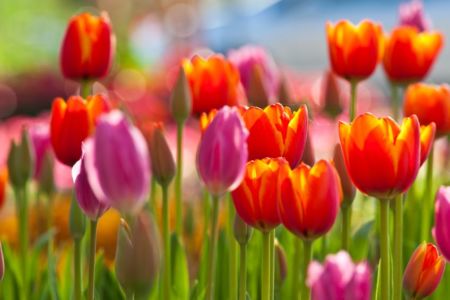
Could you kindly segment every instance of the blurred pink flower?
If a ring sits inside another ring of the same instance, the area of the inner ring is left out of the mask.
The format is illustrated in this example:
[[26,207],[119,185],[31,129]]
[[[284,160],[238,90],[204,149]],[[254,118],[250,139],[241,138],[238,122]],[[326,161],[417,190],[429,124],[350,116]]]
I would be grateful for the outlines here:
[[50,138],[49,123],[45,124],[38,124],[34,125],[29,128],[29,134],[31,142],[34,155],[35,162],[33,178],[38,179],[40,176],[41,170],[44,157],[47,151],[51,151],[50,142]]
[[433,229],[433,235],[436,242],[441,252],[448,262],[450,259],[450,231],[447,229],[450,228],[450,186],[444,187],[443,185],[438,191],[436,196],[435,209],[435,225]]
[[420,31],[425,31],[431,29],[431,22],[425,15],[422,0],[412,0],[406,3],[400,4],[399,9],[399,25],[404,26],[404,25],[409,26],[416,27]]

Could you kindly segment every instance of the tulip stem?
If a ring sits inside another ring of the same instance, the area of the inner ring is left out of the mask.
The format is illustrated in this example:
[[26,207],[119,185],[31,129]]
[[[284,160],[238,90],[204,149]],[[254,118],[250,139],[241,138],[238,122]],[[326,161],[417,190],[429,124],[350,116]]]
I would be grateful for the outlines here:
[[394,253],[393,257],[394,263],[394,300],[401,300],[402,287],[403,267],[402,268],[403,260],[402,254],[403,240],[403,198],[405,195],[401,195],[396,196],[394,204]]
[[88,80],[82,80],[80,84],[80,96],[85,99],[91,94],[91,82]]
[[177,153],[175,183],[175,193],[176,215],[176,230],[179,235],[183,234],[182,233],[182,219],[183,221],[182,212],[182,205],[181,201],[182,191],[182,183],[183,161],[183,134],[184,122],[177,122]]
[[400,107],[399,99],[399,95],[398,91],[399,91],[398,85],[392,82],[391,83],[390,85],[391,89],[391,102],[394,120],[398,121],[399,117],[399,105]]
[[350,239],[351,233],[350,235],[351,217],[352,212],[351,205],[352,204],[345,204],[343,205],[342,206],[342,249],[346,251],[348,251],[350,246]]
[[218,235],[218,222],[219,200],[219,196],[213,194],[212,201],[212,213],[210,221],[211,221],[210,234],[209,252],[208,259],[207,280],[206,299],[210,300],[214,299],[215,263],[216,257],[216,247]]
[[430,206],[433,202],[432,189],[433,181],[432,183],[433,174],[434,152],[434,147],[432,147],[429,156],[427,160],[426,173],[424,195],[422,201],[422,222],[421,241],[428,241],[430,230],[430,216],[431,218],[430,210],[431,210]]
[[246,266],[247,260],[246,262],[247,254],[247,246],[244,242],[244,244],[240,244],[240,261],[239,282],[239,300],[245,300],[246,298],[246,275],[247,277],[246,270]]
[[301,250],[303,246],[302,244],[302,240],[298,238],[295,238],[294,250],[293,269],[292,267],[293,273],[291,287],[292,287],[291,294],[291,298],[289,299],[297,300],[299,295],[300,276],[300,272],[299,267],[301,264],[302,256],[302,252]]
[[380,251],[381,261],[379,273],[381,274],[380,279],[381,299],[389,299],[389,263],[389,200],[385,199],[380,199]]
[[28,246],[29,242],[28,229],[28,220],[27,189],[26,185],[22,188],[18,188],[14,190],[16,199],[16,212],[19,225],[20,254],[20,265],[22,277],[21,295],[21,299],[23,300],[27,299],[28,283]]
[[349,111],[349,117],[351,123],[354,119],[356,115],[356,111],[357,93],[357,89],[358,81],[353,79],[350,81],[351,97],[351,101]]
[[82,289],[81,282],[81,244],[82,238],[74,238],[74,300],[81,300]]
[[304,258],[303,256],[302,275],[303,277],[301,286],[302,290],[301,297],[302,300],[309,300],[310,298],[310,290],[306,284],[308,267],[312,257],[312,246],[313,240],[305,240],[307,239],[303,240],[303,250]]
[[163,198],[162,201],[162,211],[163,227],[162,232],[163,230],[164,250],[164,258],[163,279],[162,277],[163,285],[163,299],[170,300],[170,289],[171,285],[170,281],[171,277],[171,257],[169,223],[169,214],[168,191],[168,185],[161,185],[162,189],[162,194]]
[[275,291],[274,290],[274,283],[275,263],[275,253],[274,246],[275,234],[275,230],[271,230],[269,239],[270,241],[270,277],[271,275],[270,281],[270,285],[271,291],[270,289],[271,299],[273,300],[274,298]]
[[234,237],[233,232],[233,226],[235,214],[233,202],[228,195],[227,199],[228,205],[228,235],[230,248],[229,251],[229,299],[235,299],[237,294],[237,250],[238,244]]
[[271,265],[270,250],[271,244],[270,237],[271,233],[269,232],[263,232],[263,253],[262,270],[261,299],[264,300],[270,300],[272,299],[271,292]]
[[89,269],[88,296],[88,300],[93,300],[94,298],[95,284],[94,280],[95,268],[96,243],[96,241],[97,220],[91,220],[90,223],[90,234],[89,265],[88,264]]
[[156,200],[156,192],[157,184],[155,176],[152,176],[152,178],[150,184],[150,189],[149,204],[149,208],[150,212],[154,217],[155,215],[155,207],[157,207]]

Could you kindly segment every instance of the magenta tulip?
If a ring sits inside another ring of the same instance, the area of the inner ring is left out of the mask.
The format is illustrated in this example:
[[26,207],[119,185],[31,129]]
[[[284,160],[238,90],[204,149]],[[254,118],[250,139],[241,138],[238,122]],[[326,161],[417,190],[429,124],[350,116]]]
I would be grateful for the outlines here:
[[243,178],[248,155],[247,142],[248,132],[236,108],[226,106],[221,109],[203,134],[197,153],[197,168],[203,182],[211,194],[218,196],[234,189],[239,185]]
[[95,195],[100,201],[117,209],[125,214],[137,214],[145,201],[149,193],[150,173],[150,165],[148,149],[144,138],[141,132],[129,122],[120,111],[116,110],[101,116],[98,121],[94,135],[85,142],[85,159],[87,176],[91,187]]
[[436,242],[442,254],[446,259],[448,261],[450,261],[450,202],[450,186],[445,187],[441,187],[438,192],[436,196],[435,209],[435,225],[433,229],[433,235]]
[[369,300],[371,297],[371,273],[370,268],[366,262],[362,262],[357,264],[353,263],[348,253],[343,250],[334,255],[328,255],[323,265],[315,261],[311,262],[308,268],[307,284],[311,289],[311,300]]
[[411,26],[416,28],[420,31],[425,31],[430,29],[430,21],[425,15],[422,1],[418,0],[411,0],[410,2],[401,4],[399,7],[399,25],[404,26]]

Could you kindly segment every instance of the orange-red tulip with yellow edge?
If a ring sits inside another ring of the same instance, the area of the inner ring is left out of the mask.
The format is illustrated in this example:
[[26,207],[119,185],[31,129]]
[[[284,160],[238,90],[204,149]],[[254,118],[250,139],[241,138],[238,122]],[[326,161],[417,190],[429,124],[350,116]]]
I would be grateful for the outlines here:
[[269,232],[280,224],[279,209],[279,194],[280,190],[279,179],[282,175],[281,174],[289,172],[289,166],[287,161],[283,158],[267,158],[260,160],[254,160],[247,163],[244,178],[238,188],[231,193],[236,210],[241,219],[249,225],[264,232]]
[[435,137],[436,128],[435,123],[430,123],[429,125],[423,126],[420,127],[420,165],[422,165],[426,160],[431,152]]
[[206,58],[196,55],[189,60],[184,60],[183,67],[191,89],[192,105],[192,113],[198,115],[204,112],[208,112],[213,109],[219,109],[225,105],[234,106],[238,104],[242,97],[243,93],[238,70],[227,60],[221,55],[215,54]]
[[445,261],[444,257],[440,255],[436,246],[430,243],[423,242],[412,254],[404,273],[403,282],[403,286],[406,292],[414,299],[422,299],[432,294],[439,284],[443,275],[445,268]]
[[399,26],[393,30],[389,36],[385,37],[383,63],[384,69],[388,77],[392,82],[399,83],[408,83],[424,79],[430,70],[443,45],[444,38],[442,34],[438,32],[419,32],[415,27]]
[[326,27],[329,55],[333,71],[338,75],[348,80],[362,80],[370,76],[374,71],[381,56],[380,51],[380,44],[382,37],[382,29],[380,24],[368,20],[364,20],[356,25],[347,20],[342,20],[334,24],[327,22]]
[[88,80],[101,78],[107,75],[113,59],[115,50],[115,40],[107,12],[102,12],[100,16],[95,16],[88,13],[83,13],[75,16],[70,19],[62,44],[60,59],[61,68],[63,75],[67,78],[77,80]]
[[405,116],[416,114],[422,126],[423,125],[427,125],[434,121],[436,127],[436,135],[439,137],[450,134],[450,88],[447,84],[437,85],[421,83],[417,83],[409,86],[405,93],[403,110]]
[[71,96],[66,102],[61,98],[56,98],[52,105],[50,127],[51,143],[56,156],[59,161],[68,166],[73,166],[81,157],[81,142],[90,135],[94,128],[98,116],[110,109],[105,99],[102,95],[96,95],[90,96],[85,100],[78,96]]
[[378,118],[368,112],[359,116],[350,124],[339,122],[339,134],[346,167],[354,185],[363,193],[382,199],[390,199],[401,193],[405,192],[411,185],[417,176],[420,162],[420,125],[415,115],[405,118],[401,126],[389,117]]
[[314,239],[327,233],[331,228],[335,222],[343,195],[339,176],[336,170],[332,164],[325,160],[319,160],[312,168],[303,163],[294,169],[282,174],[280,181],[280,217],[283,224],[287,229],[299,237],[308,240]]

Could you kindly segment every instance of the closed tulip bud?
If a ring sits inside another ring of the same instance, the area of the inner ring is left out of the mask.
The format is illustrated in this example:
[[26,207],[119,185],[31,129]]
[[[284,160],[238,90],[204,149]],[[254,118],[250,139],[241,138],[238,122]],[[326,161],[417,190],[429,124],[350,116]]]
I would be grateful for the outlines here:
[[236,214],[235,217],[233,229],[234,236],[237,242],[241,245],[246,245],[250,239],[252,235],[253,229],[244,222],[238,214]]
[[171,107],[172,115],[175,121],[179,124],[184,123],[191,113],[192,109],[192,103],[191,94],[185,72],[183,68],[180,68],[177,79],[172,91],[171,100]]
[[347,171],[344,160],[341,147],[338,143],[334,149],[333,159],[334,165],[339,175],[343,193],[343,205],[348,205],[352,203],[354,199],[356,193],[356,189],[352,183]]
[[448,229],[450,226],[450,186],[445,187],[441,186],[436,195],[435,210],[435,225],[433,229],[433,235],[436,242],[440,250],[445,258],[450,262],[450,232]]
[[277,93],[277,98],[279,102],[283,105],[290,105],[292,101],[292,96],[286,79],[285,76],[281,76]]
[[38,187],[40,191],[47,195],[52,195],[55,189],[54,176],[53,177],[54,169],[54,158],[52,154],[48,150],[44,155],[42,159],[42,163],[39,177],[38,179],[39,187]]
[[145,212],[141,212],[129,226],[123,221],[119,231],[118,236],[115,265],[116,274],[118,281],[125,292],[129,296],[133,296],[137,299],[143,299],[149,296],[151,290],[160,271],[161,257],[160,245],[158,233],[151,217]]
[[114,56],[115,48],[115,38],[113,34],[108,14],[103,11],[100,16],[95,16],[88,13],[83,13],[71,18],[68,25],[62,44],[60,56],[60,64],[63,75],[67,78],[75,80],[93,80],[101,78],[108,74]]
[[286,254],[282,246],[278,241],[279,240],[275,240],[274,248],[275,250],[276,263],[276,267],[277,281],[278,279],[280,283],[283,283],[287,275],[288,270]]
[[372,278],[369,265],[365,262],[354,264],[351,259],[348,253],[344,251],[341,251],[336,254],[327,256],[323,265],[316,261],[310,263],[308,269],[307,284],[311,289],[311,300],[371,300]]
[[0,282],[3,279],[5,271],[5,267],[3,254],[2,245],[0,241]]
[[33,171],[34,157],[30,147],[30,144],[28,134],[26,130],[22,131],[21,139],[19,143],[12,141],[7,161],[9,178],[10,182],[14,188],[23,188],[28,180],[32,179]]
[[150,153],[151,162],[152,174],[160,185],[165,186],[169,185],[173,178],[175,174],[175,163],[170,149],[164,136],[162,128],[160,124],[156,124],[151,134],[150,138],[148,142]]
[[34,161],[34,171],[33,178],[39,180],[43,163],[44,157],[50,148],[50,130],[48,125],[35,125],[29,129],[29,134],[34,155],[35,160]]
[[404,272],[403,282],[403,286],[406,292],[414,299],[422,299],[432,294],[439,284],[442,278],[445,268],[445,260],[439,253],[437,248],[433,244],[429,243],[423,242],[412,254]]
[[197,169],[203,182],[207,188],[209,192],[216,196],[220,196],[226,192],[234,189],[239,185],[244,175],[246,162],[248,157],[247,142],[248,132],[237,110],[230,107],[226,106],[219,110],[219,111],[205,131],[201,139],[197,154]]
[[259,107],[263,108],[270,104],[270,99],[265,89],[262,76],[263,76],[260,67],[254,66],[251,74],[250,83],[247,92],[247,97],[249,104]]
[[324,95],[322,100],[324,103],[323,109],[326,114],[333,118],[335,118],[342,113],[343,109],[342,101],[340,96],[340,92],[338,86],[337,78],[332,71],[327,71],[324,77],[323,86],[323,91]]
[[90,186],[96,197],[103,203],[117,209],[125,214],[136,214],[141,208],[148,196],[150,179],[150,159],[147,145],[141,132],[128,121],[120,111],[115,110],[100,117],[95,131],[94,135],[85,142],[85,154],[86,171]]
[[308,133],[305,145],[305,147],[301,161],[306,164],[310,166],[314,165],[315,161],[315,157],[313,144],[311,136],[309,132]]

